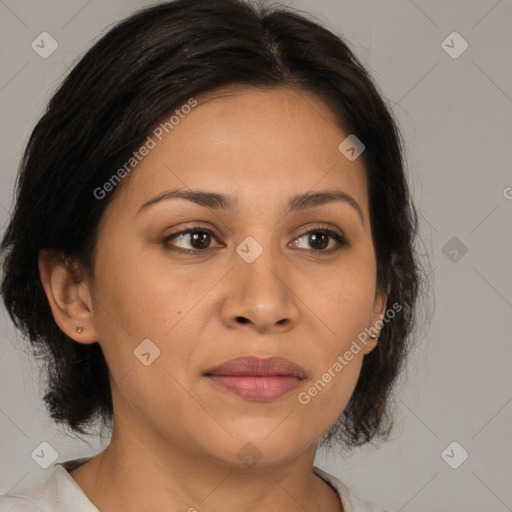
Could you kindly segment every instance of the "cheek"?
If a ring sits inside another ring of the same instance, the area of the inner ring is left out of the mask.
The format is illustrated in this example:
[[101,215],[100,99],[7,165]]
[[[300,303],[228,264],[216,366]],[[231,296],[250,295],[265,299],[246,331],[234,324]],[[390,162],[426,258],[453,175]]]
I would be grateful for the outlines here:
[[318,312],[318,316],[322,320],[326,327],[325,331],[341,350],[347,342],[349,343],[368,326],[375,298],[375,285],[376,275],[371,258],[360,258],[356,255],[344,262],[325,279],[322,286],[307,286],[305,293],[309,303],[313,304],[312,309]]
[[329,429],[339,418],[348,403],[356,385],[360,372],[362,357],[357,355],[350,361],[343,360],[346,364],[340,363],[334,355],[329,361],[300,392],[297,397],[297,414],[300,419],[301,429],[316,431],[319,436]]
[[[114,250],[109,251],[105,250],[103,256],[97,259],[95,298],[95,325],[99,335],[99,340],[112,373],[116,381],[133,370],[137,372],[145,366],[136,356],[147,344],[151,361],[156,353],[155,363],[150,366],[151,372],[136,377],[148,382],[149,389],[160,378],[164,378],[169,375],[156,376],[152,368],[164,363],[173,373],[182,374],[192,356],[195,344],[191,341],[197,338],[190,323],[194,321],[194,306],[212,285],[204,281],[192,286],[190,280],[171,269],[169,265],[152,262],[143,254],[139,255],[138,259],[117,257]],[[172,344],[172,354],[169,354],[169,348]]]
[[368,327],[374,302],[375,286],[375,276],[370,258],[359,257],[353,259],[330,277],[328,290],[318,289],[307,296],[312,300],[316,296],[316,309],[321,320],[318,324],[325,335],[316,337],[316,356],[315,373],[300,402],[305,407],[310,407],[315,410],[315,414],[322,415],[327,423],[336,421],[348,402],[358,380],[366,347],[358,337]]
[[122,245],[117,232],[117,239],[113,237],[98,252],[95,279],[97,286],[95,290],[95,297],[99,307],[99,316],[102,329],[107,331],[110,327],[135,339],[142,337],[160,336],[170,328],[179,316],[191,291],[186,282],[164,265],[156,265],[140,248],[140,244],[126,242]]

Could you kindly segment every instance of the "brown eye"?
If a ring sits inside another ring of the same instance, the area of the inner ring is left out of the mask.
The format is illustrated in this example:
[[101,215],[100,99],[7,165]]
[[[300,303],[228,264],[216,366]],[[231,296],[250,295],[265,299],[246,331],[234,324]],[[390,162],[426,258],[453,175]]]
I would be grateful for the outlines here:
[[169,249],[174,248],[187,252],[193,252],[204,251],[210,248],[213,239],[217,239],[211,230],[203,228],[192,228],[187,230],[167,236],[162,242]]
[[[316,252],[331,252],[341,248],[343,246],[349,245],[343,235],[333,230],[324,228],[321,229],[315,228],[299,236],[295,244],[304,238],[306,244]],[[332,240],[335,243],[331,243]]]
[[324,233],[312,233],[308,235],[309,237],[308,243],[315,249],[321,249],[319,250],[326,249],[329,245],[329,240],[330,236]]
[[190,232],[190,242],[193,248],[198,249],[203,249],[208,248],[210,244],[211,238],[210,234],[203,231],[201,232]]

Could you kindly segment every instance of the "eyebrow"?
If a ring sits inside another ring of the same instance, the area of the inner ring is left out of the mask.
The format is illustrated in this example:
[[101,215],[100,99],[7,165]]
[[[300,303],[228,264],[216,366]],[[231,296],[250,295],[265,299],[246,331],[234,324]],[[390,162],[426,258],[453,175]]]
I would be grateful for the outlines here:
[[[172,189],[162,193],[155,197],[145,202],[140,208],[137,214],[151,206],[164,200],[175,199],[184,199],[195,203],[201,206],[214,209],[233,210],[237,207],[238,203],[237,199],[227,195],[199,190]],[[335,202],[341,202],[350,205],[358,214],[364,224],[364,216],[361,208],[354,198],[345,192],[338,190],[325,190],[327,191],[309,192],[296,195],[291,197],[288,204],[289,211],[299,211]]]

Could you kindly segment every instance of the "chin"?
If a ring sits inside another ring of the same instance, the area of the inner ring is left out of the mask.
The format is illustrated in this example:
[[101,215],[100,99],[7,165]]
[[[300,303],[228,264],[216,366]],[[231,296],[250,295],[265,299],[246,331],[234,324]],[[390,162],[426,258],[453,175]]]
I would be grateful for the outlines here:
[[279,424],[282,419],[260,423],[260,429],[253,426],[250,431],[242,429],[228,429],[231,436],[227,434],[216,442],[210,437],[205,441],[208,454],[230,465],[249,468],[257,466],[282,464],[292,460],[299,456],[317,441],[314,435],[306,436],[297,425],[292,435],[289,425],[280,429]]

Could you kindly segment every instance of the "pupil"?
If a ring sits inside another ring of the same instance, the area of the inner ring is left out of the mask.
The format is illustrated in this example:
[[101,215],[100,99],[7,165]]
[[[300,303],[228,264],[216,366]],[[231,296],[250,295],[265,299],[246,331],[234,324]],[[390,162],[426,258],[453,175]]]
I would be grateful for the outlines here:
[[[196,248],[207,248],[209,245],[209,234],[205,232],[197,232],[192,234],[192,245]],[[206,238],[206,244],[205,242],[204,244],[205,240]]]
[[[323,233],[319,234],[311,234],[310,237],[310,242],[314,247],[316,243],[316,248],[319,249],[323,249],[327,247],[329,243],[325,243],[329,240],[328,239],[327,235]],[[319,240],[322,243],[318,244]]]

